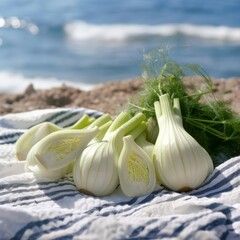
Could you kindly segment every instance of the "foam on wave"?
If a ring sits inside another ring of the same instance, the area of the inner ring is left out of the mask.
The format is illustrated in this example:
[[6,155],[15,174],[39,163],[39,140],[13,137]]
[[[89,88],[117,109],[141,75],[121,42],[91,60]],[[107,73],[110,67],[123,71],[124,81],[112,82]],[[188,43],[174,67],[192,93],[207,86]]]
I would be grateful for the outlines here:
[[23,76],[25,75],[13,73],[8,71],[0,71],[0,92],[7,92],[12,93],[23,92],[29,84],[33,84],[36,89],[47,89],[53,87],[58,87],[64,84],[68,86],[76,87],[81,89],[84,90],[89,90],[95,87],[95,85],[91,84],[75,82],[67,80],[62,80],[55,78],[49,78],[37,77],[31,78]]
[[185,36],[189,36],[198,38],[218,40],[219,41],[227,41],[240,43],[240,28],[237,28],[225,26],[197,25],[189,24],[166,24],[156,25],[122,24],[100,24],[102,25],[93,24],[81,21],[75,21],[69,23],[65,25],[64,30],[68,37],[78,41],[126,41],[133,38],[140,38],[150,36],[158,36],[169,37],[174,36],[178,34]]

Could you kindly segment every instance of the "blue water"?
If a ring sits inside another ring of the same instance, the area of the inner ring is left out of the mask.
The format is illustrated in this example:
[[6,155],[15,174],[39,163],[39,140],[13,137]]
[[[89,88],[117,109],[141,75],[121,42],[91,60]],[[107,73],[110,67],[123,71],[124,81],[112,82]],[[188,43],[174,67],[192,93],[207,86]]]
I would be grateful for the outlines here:
[[130,78],[141,74],[142,53],[167,45],[171,46],[170,57],[180,63],[193,63],[201,65],[211,77],[224,78],[240,76],[240,0],[170,0],[166,1],[160,0],[124,0],[120,1],[102,0],[51,0],[47,1],[39,0],[0,0],[0,90],[6,91],[21,84],[24,79],[37,79],[44,85],[53,80],[71,81],[79,84],[84,83],[92,84]]

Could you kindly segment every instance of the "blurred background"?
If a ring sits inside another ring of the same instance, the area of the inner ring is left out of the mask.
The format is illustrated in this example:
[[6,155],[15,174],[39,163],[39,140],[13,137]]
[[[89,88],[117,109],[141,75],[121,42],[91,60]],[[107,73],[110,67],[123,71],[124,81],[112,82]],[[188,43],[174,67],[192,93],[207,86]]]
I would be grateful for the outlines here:
[[14,92],[23,90],[29,82],[33,82],[36,87],[47,88],[63,82],[85,88],[90,85],[109,81],[127,79],[137,76],[141,74],[141,66],[143,53],[167,45],[171,47],[171,58],[181,63],[193,63],[201,65],[211,77],[218,78],[240,77],[240,0],[234,0],[151,0],[124,0],[120,1],[104,0],[23,0],[0,0],[0,92]]

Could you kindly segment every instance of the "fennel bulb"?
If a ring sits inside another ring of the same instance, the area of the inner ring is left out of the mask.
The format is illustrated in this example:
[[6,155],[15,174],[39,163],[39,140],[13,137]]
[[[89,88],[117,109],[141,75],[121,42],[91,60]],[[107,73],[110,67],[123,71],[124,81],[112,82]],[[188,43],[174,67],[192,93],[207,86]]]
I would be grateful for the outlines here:
[[135,143],[134,138],[130,135],[123,138],[123,147],[119,158],[118,165],[118,172],[120,181],[120,185],[123,192],[126,196],[131,197],[136,197],[145,195],[149,194],[154,190],[156,182],[155,170],[152,161],[150,157],[140,146]]
[[63,130],[52,133],[45,137],[33,146],[27,156],[25,167],[26,170],[35,173],[35,175],[51,177],[56,178],[55,174],[60,177],[71,164],[83,150],[91,140],[94,137],[99,133],[99,129],[95,126],[94,128],[73,130]]
[[18,159],[19,160],[26,160],[28,154],[31,148],[40,140],[51,133],[52,133],[61,129],[61,128],[54,124],[49,122],[45,122],[38,124],[26,131],[17,141],[15,147],[16,156]]
[[[31,148],[39,141],[51,133],[64,129],[50,122],[44,122],[36,125],[32,127],[23,134],[17,141],[15,146],[15,150],[16,156],[18,160],[26,160],[28,154]],[[65,129],[80,129],[85,127],[92,123],[95,120],[91,118],[90,119],[88,115],[84,114],[75,124]]]
[[118,171],[118,164],[117,164],[122,146],[123,145],[122,140],[123,136],[138,126],[141,122],[145,120],[145,116],[141,113],[137,114],[131,120],[128,113],[122,112],[115,118],[102,140],[103,141],[96,142],[89,145],[85,148],[80,156],[76,161],[73,170],[73,176],[75,184],[79,191],[88,194],[96,196],[103,196],[111,194],[119,184]]
[[168,188],[175,191],[188,191],[199,187],[213,170],[213,163],[211,158],[205,149],[189,134],[184,130],[182,122],[180,107],[178,99],[175,99],[172,107],[170,98],[168,94],[164,94],[159,97],[159,103],[158,101],[154,103],[155,110],[159,127],[159,134],[154,147],[153,154],[153,159],[155,166],[157,175],[161,183]]

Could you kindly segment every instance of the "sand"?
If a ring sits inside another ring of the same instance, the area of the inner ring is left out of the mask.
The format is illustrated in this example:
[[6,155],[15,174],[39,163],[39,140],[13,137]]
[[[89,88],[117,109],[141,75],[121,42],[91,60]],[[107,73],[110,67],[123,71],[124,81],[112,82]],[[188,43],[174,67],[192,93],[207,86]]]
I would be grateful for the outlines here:
[[[0,115],[4,115],[10,113],[14,113],[34,110],[36,109],[55,108],[64,107],[62,108],[82,107],[89,108],[108,113],[114,115],[126,107],[129,101],[137,94],[138,94],[143,82],[139,76],[130,80],[114,81],[98,85],[93,90],[85,91],[65,85],[56,88],[46,89],[48,90],[35,89],[33,85],[29,85],[24,92],[15,94],[5,93],[0,93]],[[216,92],[217,96],[225,100],[229,101],[233,110],[240,113],[240,78],[233,77],[228,79],[212,79],[213,83],[216,88]],[[186,84],[198,84],[199,80],[198,78],[186,79]]]

